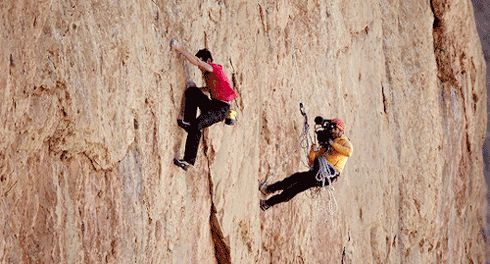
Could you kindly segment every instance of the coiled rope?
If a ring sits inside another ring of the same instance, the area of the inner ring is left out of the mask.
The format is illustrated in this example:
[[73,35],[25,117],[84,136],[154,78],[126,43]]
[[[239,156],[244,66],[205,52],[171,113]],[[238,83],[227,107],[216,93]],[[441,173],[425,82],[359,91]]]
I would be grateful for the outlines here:
[[329,200],[333,200],[333,203],[328,203],[327,207],[327,211],[328,211],[330,215],[334,215],[337,210],[338,205],[334,194],[334,188],[332,184],[332,180],[338,176],[338,172],[334,168],[328,164],[328,162],[324,156],[320,156],[318,159],[319,165],[319,169],[315,177],[317,181],[322,183],[322,188],[325,187],[326,181],[328,181],[328,186],[326,187]]

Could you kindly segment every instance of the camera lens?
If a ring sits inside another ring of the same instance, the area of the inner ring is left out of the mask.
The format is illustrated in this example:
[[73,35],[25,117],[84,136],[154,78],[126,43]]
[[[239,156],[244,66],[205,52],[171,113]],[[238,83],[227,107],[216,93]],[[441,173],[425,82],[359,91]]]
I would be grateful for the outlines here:
[[317,124],[318,125],[323,124],[324,120],[324,118],[320,116],[316,116],[318,117],[315,117],[314,121],[316,125]]

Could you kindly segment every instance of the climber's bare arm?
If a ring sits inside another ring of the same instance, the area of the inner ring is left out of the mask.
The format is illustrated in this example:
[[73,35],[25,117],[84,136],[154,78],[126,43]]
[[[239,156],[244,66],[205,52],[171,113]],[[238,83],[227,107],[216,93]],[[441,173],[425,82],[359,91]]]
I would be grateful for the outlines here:
[[214,71],[213,70],[212,66],[205,62],[201,60],[187,51],[177,40],[173,39],[172,39],[170,43],[171,48],[172,48],[182,55],[192,64],[199,67],[201,69],[210,72]]
[[189,88],[194,87],[198,88],[204,92],[209,92],[209,91],[208,87],[198,87],[195,82],[191,80],[187,80],[186,83],[186,88]]

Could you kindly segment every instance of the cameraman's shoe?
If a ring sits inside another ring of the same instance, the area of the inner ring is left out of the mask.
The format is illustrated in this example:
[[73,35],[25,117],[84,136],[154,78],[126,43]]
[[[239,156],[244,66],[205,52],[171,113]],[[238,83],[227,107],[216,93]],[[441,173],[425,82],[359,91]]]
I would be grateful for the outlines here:
[[174,158],[173,163],[177,166],[181,168],[185,171],[187,171],[187,170],[191,164],[190,164],[186,161],[182,159],[178,159]]
[[271,205],[267,204],[266,200],[260,200],[260,207],[262,211],[266,211],[267,209],[271,207]]
[[267,188],[268,186],[266,180],[265,180],[261,182],[259,182],[259,190],[262,194],[266,196],[270,193]]
[[177,123],[179,127],[183,128],[186,132],[189,132],[191,125],[190,123],[185,121],[181,119],[177,119]]

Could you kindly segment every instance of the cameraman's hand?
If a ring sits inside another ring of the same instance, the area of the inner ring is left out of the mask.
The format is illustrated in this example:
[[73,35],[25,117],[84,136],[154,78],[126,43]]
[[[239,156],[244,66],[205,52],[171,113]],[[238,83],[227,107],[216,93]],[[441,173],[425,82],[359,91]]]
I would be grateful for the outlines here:
[[319,146],[318,145],[313,143],[310,148],[310,151],[315,151],[315,152],[319,150]]

